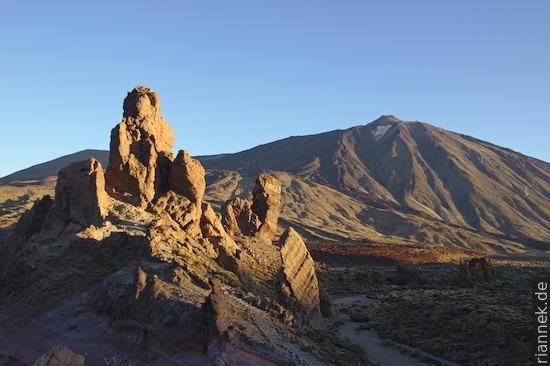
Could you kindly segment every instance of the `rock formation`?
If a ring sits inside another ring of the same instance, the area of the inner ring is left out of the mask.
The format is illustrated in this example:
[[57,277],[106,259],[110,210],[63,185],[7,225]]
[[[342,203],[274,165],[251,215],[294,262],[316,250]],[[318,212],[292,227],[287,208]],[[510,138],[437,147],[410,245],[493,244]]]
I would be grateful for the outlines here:
[[495,278],[495,271],[492,262],[486,258],[473,258],[473,259],[461,261],[459,264],[458,269],[457,281],[460,286],[470,287],[477,283],[485,283],[493,281]]
[[109,164],[106,173],[106,187],[109,194],[118,199],[142,207],[146,207],[157,198],[168,191],[168,178],[170,174],[170,168],[173,157],[172,150],[174,143],[174,135],[171,128],[160,114],[160,99],[157,93],[146,87],[141,86],[134,89],[124,100],[124,107],[123,120],[111,132]]
[[281,185],[277,179],[262,172],[258,177],[252,192],[253,197],[252,210],[254,214],[256,214],[261,223],[256,236],[267,241],[271,241],[275,235],[277,228],[277,224],[280,211],[281,201]]
[[49,195],[47,195],[36,201],[31,209],[23,214],[17,224],[14,231],[15,235],[24,239],[28,239],[33,235],[41,231],[45,221],[46,221],[47,215],[52,205],[53,201]]
[[237,197],[229,200],[222,207],[221,211],[222,219],[222,223],[226,231],[230,235],[239,235],[254,236],[261,224],[257,216],[252,211],[251,202]]
[[202,216],[200,222],[202,236],[211,241],[218,254],[221,250],[225,254],[232,256],[238,256],[240,250],[234,241],[226,232],[221,222],[221,217],[216,214],[209,203],[204,202],[202,205]]
[[59,171],[55,193],[55,197],[52,208],[57,216],[67,223],[76,223],[83,226],[97,225],[101,223],[107,214],[107,208],[109,204],[109,199],[105,191],[105,183],[103,169],[99,162],[93,158],[87,161],[82,161],[73,163]]
[[62,346],[55,347],[49,352],[45,354],[38,360],[34,364],[34,366],[84,366],[85,361],[85,357],[81,355],[72,352],[69,348]]
[[315,315],[319,314],[320,299],[318,282],[315,271],[314,262],[306,246],[301,237],[293,228],[289,228],[283,234],[280,239],[280,250],[282,261],[282,267],[277,278],[277,283],[279,292],[284,301],[290,305],[295,305],[308,315]]
[[281,185],[277,179],[262,172],[257,178],[252,192],[253,198],[252,202],[238,198],[229,199],[222,208],[222,222],[225,229],[229,235],[239,235],[254,236],[269,242],[274,238],[276,232],[281,203]]
[[[54,200],[46,196],[27,213],[18,225],[19,237],[28,238],[38,232],[30,242],[14,238],[12,243],[0,246],[0,264],[0,304],[28,304],[29,311],[39,310],[62,320],[47,319],[45,334],[71,314],[70,330],[55,334],[77,343],[102,349],[133,350],[127,364],[155,364],[167,355],[177,364],[214,364],[317,364],[312,356],[290,341],[291,327],[298,321],[320,316],[319,289],[312,258],[299,235],[292,228],[283,235],[281,248],[264,244],[275,236],[279,212],[281,187],[277,180],[265,174],[259,176],[253,191],[253,202],[233,199],[224,209],[231,234],[243,233],[257,238],[236,241],[226,232],[221,218],[203,198],[205,191],[205,171],[200,163],[182,149],[172,162],[173,133],[161,116],[158,95],[146,87],[137,87],[125,98],[123,121],[112,130],[109,164],[105,180],[101,164],[94,159],[78,162],[60,170]],[[58,346],[36,362],[39,366],[84,365],[84,358]],[[80,299],[60,304],[52,294]],[[98,327],[87,319],[107,319]],[[29,330],[18,332],[24,339]],[[196,354],[202,348],[207,354]]]
[[189,154],[184,150],[180,150],[176,158],[173,162],[169,178],[169,189],[184,196],[199,207],[205,192],[206,185],[205,176],[205,171],[201,164],[198,160],[191,158]]
[[214,348],[223,349],[229,341],[228,332],[229,320],[227,300],[222,288],[221,281],[217,279],[213,279],[209,282],[212,288],[211,294],[207,298],[203,306],[203,313],[205,333],[205,340],[208,348]]

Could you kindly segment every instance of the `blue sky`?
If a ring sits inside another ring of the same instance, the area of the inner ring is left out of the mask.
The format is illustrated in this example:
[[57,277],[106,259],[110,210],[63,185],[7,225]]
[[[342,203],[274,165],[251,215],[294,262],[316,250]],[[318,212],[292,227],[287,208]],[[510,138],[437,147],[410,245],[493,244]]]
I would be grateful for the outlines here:
[[0,101],[2,130],[0,177],[26,167],[87,148],[108,149],[110,131],[122,118],[122,99],[135,85],[147,85],[160,93],[162,112],[175,131],[176,150],[185,148],[193,155],[235,152],[292,135],[311,134],[368,123],[384,114],[393,114],[402,119],[424,121],[449,130],[467,134],[550,162],[550,0],[444,1],[429,0],[377,1],[280,0],[222,1],[31,1],[1,0],[0,5],[0,37],[2,48],[0,60]]

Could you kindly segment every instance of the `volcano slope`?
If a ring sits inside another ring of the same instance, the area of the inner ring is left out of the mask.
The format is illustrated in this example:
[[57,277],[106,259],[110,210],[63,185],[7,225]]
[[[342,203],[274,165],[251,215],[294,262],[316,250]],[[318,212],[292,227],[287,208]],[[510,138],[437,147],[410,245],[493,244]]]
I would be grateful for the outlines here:
[[[280,184],[275,178],[264,175],[257,177],[252,206],[256,225],[245,235],[234,237],[227,234],[220,218],[204,198],[205,172],[200,163],[181,150],[174,159],[172,130],[160,114],[159,95],[147,87],[137,87],[125,98],[123,120],[112,131],[108,167],[105,174],[100,161],[93,158],[73,163],[59,171],[53,199],[46,195],[19,219],[14,232],[0,241],[0,358],[16,364],[31,364],[40,358],[40,364],[133,365],[278,365],[369,364],[363,351],[335,337],[335,320],[324,317],[320,292],[313,260],[299,234],[289,228],[278,243],[272,241],[276,229],[280,198]],[[46,363],[59,358],[78,360],[64,363]]]
[[223,201],[232,195],[245,196],[257,172],[267,170],[284,183],[282,218],[284,222],[297,227],[304,235],[321,240],[346,240],[421,244],[481,250],[490,253],[516,253],[525,251],[525,246],[548,250],[550,238],[550,164],[520,154],[473,138],[444,130],[425,123],[401,121],[394,116],[384,116],[367,125],[310,136],[291,137],[235,154],[198,157],[208,172],[209,188],[206,195],[213,201]]

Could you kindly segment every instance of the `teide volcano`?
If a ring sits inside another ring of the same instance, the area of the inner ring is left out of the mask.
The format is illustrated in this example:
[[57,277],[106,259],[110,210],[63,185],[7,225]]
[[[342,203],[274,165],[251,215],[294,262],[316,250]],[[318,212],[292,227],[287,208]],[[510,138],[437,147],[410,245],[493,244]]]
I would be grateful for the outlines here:
[[389,236],[403,238],[407,241],[463,246],[491,251],[515,251],[518,247],[510,242],[550,241],[550,164],[474,138],[441,129],[425,123],[402,121],[393,116],[384,116],[369,124],[315,135],[291,137],[235,154],[198,157],[210,174],[210,181],[222,180],[224,188],[212,184],[208,193],[223,200],[229,194],[249,191],[238,187],[263,170],[270,170],[280,179],[289,181],[283,194],[283,210],[282,217],[312,236],[338,239],[342,238],[384,240]]

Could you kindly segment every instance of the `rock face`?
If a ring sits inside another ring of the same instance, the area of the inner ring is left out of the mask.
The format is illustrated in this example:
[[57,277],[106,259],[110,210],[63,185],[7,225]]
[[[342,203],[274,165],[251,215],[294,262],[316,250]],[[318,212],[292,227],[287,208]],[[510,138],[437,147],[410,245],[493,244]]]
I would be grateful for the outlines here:
[[241,199],[239,197],[228,200],[221,210],[222,219],[222,223],[226,231],[230,235],[239,235],[254,236],[261,224],[257,216],[253,213],[250,201]]
[[458,269],[457,281],[460,286],[470,287],[477,283],[485,283],[493,281],[495,278],[495,271],[492,262],[486,258],[474,258],[460,262]]
[[26,239],[30,238],[33,235],[40,232],[46,220],[49,211],[52,205],[53,201],[49,195],[47,195],[36,201],[31,209],[23,214],[16,225],[14,233],[19,237]]
[[267,241],[271,241],[275,235],[277,229],[277,225],[281,203],[281,185],[277,179],[262,172],[258,177],[252,192],[253,198],[252,209],[253,213],[257,216],[261,223],[256,236]]
[[84,366],[85,361],[85,357],[81,355],[77,354],[73,352],[68,348],[63,346],[56,346],[51,351],[44,355],[38,360],[35,362],[34,366]]
[[281,246],[280,250],[282,261],[282,267],[277,277],[277,286],[280,294],[284,301],[290,305],[297,305],[304,312],[308,315],[318,315],[320,303],[319,287],[314,266],[314,262],[306,246],[301,237],[293,228],[289,228],[283,234],[280,239]]
[[189,154],[184,150],[180,150],[176,158],[173,162],[169,178],[169,189],[184,196],[200,207],[205,191],[206,186],[205,171],[201,164],[198,160],[191,158]]
[[174,143],[174,135],[170,126],[160,115],[160,99],[157,93],[146,87],[141,86],[134,89],[124,100],[124,107],[123,120],[111,132],[109,164],[106,173],[106,187],[109,194],[118,199],[142,207],[146,207],[157,198],[168,191],[168,178],[173,157],[172,150]]
[[82,161],[73,163],[59,171],[53,208],[57,214],[59,218],[68,223],[74,222],[83,226],[97,225],[101,223],[107,214],[107,208],[109,204],[109,199],[104,187],[105,183],[103,169],[99,161],[92,159],[86,161]]

